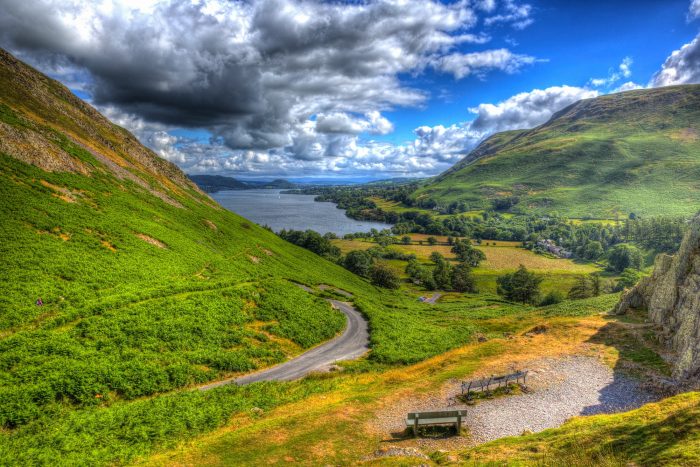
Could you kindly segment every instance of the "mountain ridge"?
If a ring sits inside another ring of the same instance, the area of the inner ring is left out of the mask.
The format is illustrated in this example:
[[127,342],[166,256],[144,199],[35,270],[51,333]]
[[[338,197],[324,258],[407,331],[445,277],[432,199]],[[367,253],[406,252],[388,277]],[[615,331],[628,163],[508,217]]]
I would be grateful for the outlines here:
[[[700,171],[700,85],[683,85],[661,88],[638,90],[581,100],[557,112],[544,124],[529,130],[516,130],[494,134],[485,140],[462,160],[414,193],[415,200],[432,200],[438,203],[465,202],[473,209],[488,209],[490,201],[508,197],[519,198],[515,212],[560,211],[572,217],[601,217],[610,218],[631,213],[653,215],[668,213],[692,215],[700,204],[700,185],[696,184]],[[660,209],[656,203],[673,209]]]

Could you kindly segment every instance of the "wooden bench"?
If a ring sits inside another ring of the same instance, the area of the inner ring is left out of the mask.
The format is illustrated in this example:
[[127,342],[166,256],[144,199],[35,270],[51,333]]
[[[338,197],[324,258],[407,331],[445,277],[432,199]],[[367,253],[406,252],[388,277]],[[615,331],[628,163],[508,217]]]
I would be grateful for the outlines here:
[[454,425],[458,434],[460,433],[463,419],[466,415],[466,410],[451,410],[447,411],[423,412],[408,413],[406,420],[407,427],[412,427],[414,436],[418,436],[418,427],[423,426]]
[[511,383],[518,383],[522,378],[522,384],[526,383],[527,370],[525,371],[518,371],[510,374],[498,376],[492,376],[485,378],[470,381],[462,383],[461,387],[462,391],[462,395],[466,395],[467,399],[470,399],[473,392],[482,391],[489,392],[492,386],[499,387],[507,387]]

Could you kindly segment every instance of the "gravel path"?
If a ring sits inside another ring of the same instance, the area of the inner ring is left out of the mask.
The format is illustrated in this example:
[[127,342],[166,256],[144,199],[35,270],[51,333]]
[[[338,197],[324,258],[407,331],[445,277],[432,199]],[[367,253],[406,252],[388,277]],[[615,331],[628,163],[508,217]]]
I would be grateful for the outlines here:
[[399,433],[405,428],[403,418],[407,412],[447,409],[467,409],[467,423],[471,434],[470,438],[453,437],[442,439],[418,439],[408,441],[421,447],[442,448],[454,448],[478,444],[508,436],[519,435],[527,430],[535,432],[559,426],[572,416],[627,411],[657,399],[653,394],[643,389],[637,380],[617,374],[594,357],[574,356],[559,359],[548,358],[531,362],[526,366],[529,371],[527,383],[530,392],[481,401],[472,407],[462,404],[448,406],[447,399],[460,393],[460,381],[453,381],[444,386],[441,391],[423,397],[400,401],[382,410],[375,421],[374,428],[387,436]]

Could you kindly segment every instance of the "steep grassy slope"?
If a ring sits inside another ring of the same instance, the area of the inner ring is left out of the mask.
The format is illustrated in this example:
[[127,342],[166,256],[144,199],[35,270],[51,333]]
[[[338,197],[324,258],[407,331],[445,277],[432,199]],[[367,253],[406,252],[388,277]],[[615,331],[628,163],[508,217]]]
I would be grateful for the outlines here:
[[554,210],[569,216],[610,218],[631,213],[646,215],[676,214],[690,215],[697,211],[700,200],[700,85],[686,85],[613,94],[578,102],[557,113],[545,124],[532,130],[514,131],[496,134],[485,141],[463,160],[416,192],[417,199],[431,198],[445,205],[455,201],[464,201],[473,209],[488,207],[493,199],[515,196],[520,199],[514,209],[521,212]]
[[200,191],[175,166],[155,156],[121,128],[116,127],[66,89],[3,53],[0,57],[0,224],[0,255],[2,259],[0,290],[0,425],[11,428],[26,424],[66,405],[74,407],[96,406],[163,392],[272,364],[337,334],[346,320],[323,299],[302,291],[294,282],[316,283],[329,282],[350,290],[371,288],[351,274],[279,239],[273,234],[221,208]]

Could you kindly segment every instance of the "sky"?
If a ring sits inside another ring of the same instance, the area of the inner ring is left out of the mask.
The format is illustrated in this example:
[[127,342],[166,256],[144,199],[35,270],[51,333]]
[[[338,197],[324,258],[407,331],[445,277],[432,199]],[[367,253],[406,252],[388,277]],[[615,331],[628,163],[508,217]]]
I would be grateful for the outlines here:
[[475,0],[442,1],[414,0],[349,1],[235,0],[0,0],[0,46],[62,83],[166,159],[192,174],[220,174],[245,179],[263,178],[368,180],[398,177],[423,177],[439,174],[468,154],[479,142],[495,132],[535,127],[547,121],[553,113],[581,99],[641,88],[700,82],[700,0],[617,1]]

